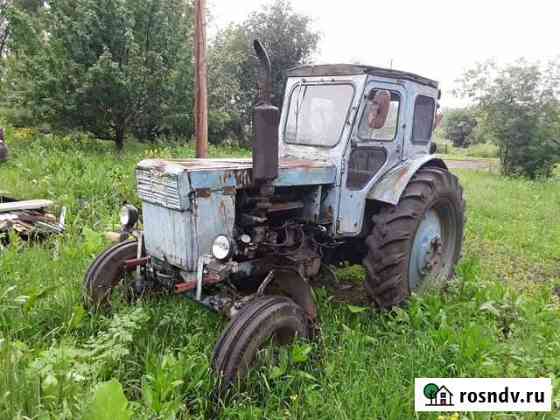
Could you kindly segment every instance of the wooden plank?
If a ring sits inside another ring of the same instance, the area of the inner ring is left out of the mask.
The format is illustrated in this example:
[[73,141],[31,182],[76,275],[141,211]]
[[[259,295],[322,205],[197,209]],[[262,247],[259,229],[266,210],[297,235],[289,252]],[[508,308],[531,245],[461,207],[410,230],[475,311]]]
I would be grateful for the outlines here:
[[27,200],[25,201],[20,201],[4,203],[0,203],[0,213],[4,213],[8,212],[24,210],[37,210],[49,207],[54,203],[48,200]]

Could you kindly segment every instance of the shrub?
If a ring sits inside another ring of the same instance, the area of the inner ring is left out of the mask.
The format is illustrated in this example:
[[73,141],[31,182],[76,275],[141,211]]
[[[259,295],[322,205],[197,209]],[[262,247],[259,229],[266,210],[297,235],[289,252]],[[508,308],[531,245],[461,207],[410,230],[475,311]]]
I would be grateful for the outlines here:
[[505,175],[518,175],[534,178],[552,176],[554,167],[560,160],[560,104],[557,93],[560,88],[560,63],[552,62],[546,70],[535,64],[530,64],[522,60],[500,69],[493,63],[488,63],[466,73],[463,82],[463,93],[475,101],[485,122],[484,126],[497,143],[502,171]]
[[466,147],[472,143],[472,137],[478,124],[473,112],[469,109],[466,108],[462,109],[457,109],[451,110],[448,114],[444,116],[444,124],[443,128],[446,136],[452,142],[455,147]]

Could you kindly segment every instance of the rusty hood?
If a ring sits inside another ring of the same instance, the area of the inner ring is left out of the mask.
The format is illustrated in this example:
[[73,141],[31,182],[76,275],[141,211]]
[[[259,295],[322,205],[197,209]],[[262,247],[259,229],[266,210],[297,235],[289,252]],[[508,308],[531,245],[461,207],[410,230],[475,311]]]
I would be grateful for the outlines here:
[[[149,159],[139,163],[136,171],[139,195],[144,201],[155,202],[179,209],[184,209],[188,204],[188,195],[193,192],[200,192],[220,191],[226,188],[233,188],[237,189],[248,188],[253,185],[252,176],[252,159],[245,159]],[[336,167],[325,161],[294,159],[282,159],[279,163],[279,177],[274,181],[274,185],[283,187],[292,186],[325,185],[334,184],[336,180]]]

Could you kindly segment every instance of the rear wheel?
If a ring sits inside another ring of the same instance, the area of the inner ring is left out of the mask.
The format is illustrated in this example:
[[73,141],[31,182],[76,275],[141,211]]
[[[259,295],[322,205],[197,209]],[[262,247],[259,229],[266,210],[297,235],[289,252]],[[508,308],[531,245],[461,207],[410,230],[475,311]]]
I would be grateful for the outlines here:
[[367,272],[366,287],[370,295],[379,307],[388,308],[401,303],[409,297],[411,293],[449,279],[460,256],[463,239],[465,208],[462,189],[457,178],[446,170],[434,167],[426,167],[419,170],[410,181],[397,205],[383,208],[373,219],[374,226],[366,241],[368,252],[363,262]]
[[110,309],[114,290],[118,288],[120,293],[120,297],[128,300],[130,298],[133,279],[131,273],[124,272],[124,262],[137,257],[138,241],[126,241],[112,246],[99,255],[91,265],[86,274],[84,280],[84,294],[86,306],[92,310],[103,309]]
[[310,335],[310,326],[304,310],[290,299],[282,296],[263,296],[246,305],[235,318],[231,320],[214,348],[213,367],[220,378],[220,391],[224,391],[228,388],[237,380],[247,375],[249,368],[253,366],[258,357],[259,352],[264,351],[266,347],[289,344],[298,337],[307,339]]

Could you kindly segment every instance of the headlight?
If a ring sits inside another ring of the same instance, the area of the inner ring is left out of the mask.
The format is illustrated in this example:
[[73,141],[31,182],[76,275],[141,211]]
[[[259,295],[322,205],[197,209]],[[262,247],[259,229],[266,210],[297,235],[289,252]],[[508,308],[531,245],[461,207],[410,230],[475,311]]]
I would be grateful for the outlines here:
[[130,205],[126,205],[122,207],[120,215],[120,220],[123,227],[130,229],[132,229],[138,220],[138,210],[134,206]]
[[212,254],[216,259],[220,260],[224,260],[230,257],[232,253],[232,245],[230,240],[227,236],[223,235],[219,235],[214,241],[212,247]]

